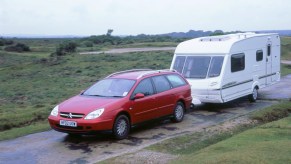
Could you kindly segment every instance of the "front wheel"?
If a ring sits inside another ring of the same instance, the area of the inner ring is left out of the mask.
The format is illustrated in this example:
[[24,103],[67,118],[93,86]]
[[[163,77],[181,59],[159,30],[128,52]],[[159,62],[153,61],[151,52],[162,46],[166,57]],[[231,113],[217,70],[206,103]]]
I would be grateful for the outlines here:
[[128,117],[124,115],[121,115],[117,117],[114,123],[113,132],[115,138],[121,140],[119,139],[123,139],[127,137],[130,129],[130,125]]
[[175,107],[173,115],[173,118],[171,120],[174,122],[181,122],[183,120],[184,116],[185,108],[183,103],[182,102],[178,102]]
[[251,93],[248,97],[250,102],[256,102],[258,95],[258,88],[255,87],[253,90],[252,95]]

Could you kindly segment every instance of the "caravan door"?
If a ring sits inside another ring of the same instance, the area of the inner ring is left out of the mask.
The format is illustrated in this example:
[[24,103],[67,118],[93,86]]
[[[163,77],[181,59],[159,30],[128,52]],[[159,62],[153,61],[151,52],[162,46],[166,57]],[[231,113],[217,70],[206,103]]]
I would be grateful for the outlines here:
[[265,84],[267,85],[271,84],[272,80],[272,75],[271,77],[272,71],[272,48],[271,44],[272,46],[271,42],[269,42],[267,43],[267,47],[266,62],[266,73]]

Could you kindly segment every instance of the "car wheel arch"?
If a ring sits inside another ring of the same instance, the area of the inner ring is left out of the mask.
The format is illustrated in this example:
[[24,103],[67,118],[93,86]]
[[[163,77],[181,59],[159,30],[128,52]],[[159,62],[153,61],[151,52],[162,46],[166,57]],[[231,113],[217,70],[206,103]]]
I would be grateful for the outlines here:
[[184,106],[185,107],[184,112],[186,112],[185,109],[186,111],[185,101],[181,98],[177,100],[176,104],[179,102],[181,102]]
[[132,124],[131,119],[131,118],[130,114],[126,111],[121,111],[115,116],[115,120],[118,116],[123,115],[127,116],[129,121],[130,125]]

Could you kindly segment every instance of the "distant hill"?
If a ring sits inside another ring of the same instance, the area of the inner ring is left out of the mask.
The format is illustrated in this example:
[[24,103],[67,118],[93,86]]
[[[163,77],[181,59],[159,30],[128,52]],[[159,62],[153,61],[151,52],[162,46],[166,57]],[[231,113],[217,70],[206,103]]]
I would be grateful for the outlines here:
[[291,30],[264,30],[262,31],[254,31],[257,33],[277,33],[281,36],[291,36]]
[[205,31],[201,30],[195,31],[196,30],[191,30],[187,32],[175,32],[163,34],[160,34],[160,36],[169,36],[175,38],[194,38],[199,37],[208,36],[214,32],[210,31]]
[[[221,31],[223,30],[209,31],[205,31],[201,30],[195,31],[196,30],[191,30],[187,32],[175,32],[163,34],[158,34],[161,36],[169,36],[175,38],[194,38],[206,36],[218,34],[227,34],[232,33],[242,32],[244,31],[239,31],[225,32]],[[281,36],[291,36],[291,30],[265,30],[261,31],[252,31],[250,32],[263,33],[277,33]]]

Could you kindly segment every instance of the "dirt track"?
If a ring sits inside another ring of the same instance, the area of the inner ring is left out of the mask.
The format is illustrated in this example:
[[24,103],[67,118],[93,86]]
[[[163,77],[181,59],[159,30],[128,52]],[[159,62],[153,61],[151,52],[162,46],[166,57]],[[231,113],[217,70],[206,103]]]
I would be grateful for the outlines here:
[[87,52],[83,52],[79,53],[82,55],[83,54],[118,54],[122,53],[139,52],[156,51],[174,51],[176,47],[148,47],[144,48],[123,48],[113,49],[105,51],[97,51]]

